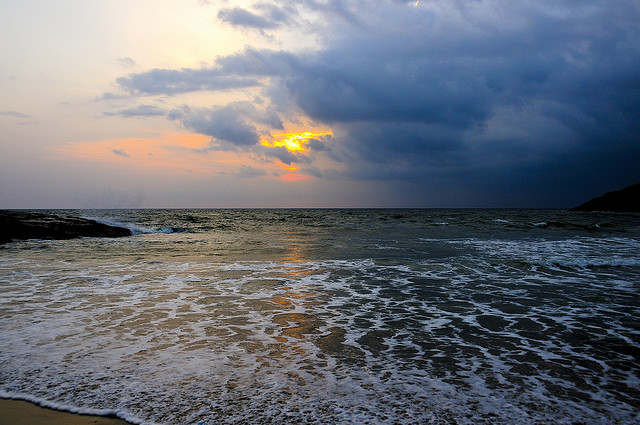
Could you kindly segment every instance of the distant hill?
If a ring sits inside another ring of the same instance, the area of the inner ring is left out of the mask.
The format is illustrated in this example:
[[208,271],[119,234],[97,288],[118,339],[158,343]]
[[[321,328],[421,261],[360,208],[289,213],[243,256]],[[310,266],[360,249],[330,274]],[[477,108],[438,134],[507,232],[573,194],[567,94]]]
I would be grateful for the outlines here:
[[640,212],[640,183],[638,183],[617,191],[609,192],[601,196],[595,198],[581,205],[570,209],[570,211],[599,211],[622,212]]

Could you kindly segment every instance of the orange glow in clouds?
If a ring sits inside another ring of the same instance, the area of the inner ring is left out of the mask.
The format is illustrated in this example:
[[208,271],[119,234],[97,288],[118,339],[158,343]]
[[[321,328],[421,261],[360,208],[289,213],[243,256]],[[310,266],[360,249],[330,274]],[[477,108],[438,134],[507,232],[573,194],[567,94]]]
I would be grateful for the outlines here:
[[[221,150],[210,150],[211,137],[195,134],[172,133],[174,132],[157,134],[149,138],[122,138],[92,141],[71,142],[52,148],[52,157],[59,160],[69,160],[80,163],[99,164],[119,170],[127,170],[138,173],[166,174],[214,175],[239,176],[243,178],[249,178],[241,172],[244,166],[261,171],[263,176],[289,182],[295,182],[311,178],[294,164],[271,161],[254,152],[228,152]],[[269,148],[285,148],[297,156],[308,150],[310,141],[325,136],[332,135],[332,132],[315,133],[311,132],[276,134],[272,141],[260,140],[263,146]]]
[[[333,136],[333,132],[322,132],[320,133],[306,132],[296,133],[276,134],[273,141],[269,141],[264,139],[260,141],[262,145],[269,148],[284,147],[290,152],[299,153],[306,151],[310,140],[320,138],[324,136]],[[292,166],[286,166],[281,169],[289,172],[279,177],[279,179],[288,182],[294,182],[310,178],[310,176],[300,173],[295,173],[298,171],[298,167]]]
[[277,139],[270,142],[266,140],[261,140],[261,145],[268,147],[284,147],[290,151],[294,152],[307,150],[307,145],[310,140],[319,138],[328,135],[333,135],[332,132],[319,133],[305,132],[303,133],[290,133],[273,135]]
[[141,172],[176,173],[214,174],[220,172],[232,173],[247,162],[246,158],[241,158],[236,153],[217,151],[214,156],[206,154],[206,149],[210,141],[209,137],[197,134],[171,133],[160,134],[155,138],[125,138],[97,141],[75,142],[69,143],[53,148],[54,158],[68,160],[73,160],[88,163],[101,163],[124,169],[133,169]]

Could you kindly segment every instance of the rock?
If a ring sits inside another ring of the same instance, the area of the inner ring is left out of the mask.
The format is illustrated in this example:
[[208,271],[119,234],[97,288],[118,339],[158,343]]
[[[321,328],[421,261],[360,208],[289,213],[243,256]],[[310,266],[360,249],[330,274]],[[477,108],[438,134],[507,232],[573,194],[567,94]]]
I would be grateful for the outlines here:
[[640,183],[638,183],[617,191],[609,192],[599,197],[597,197],[579,206],[570,209],[570,211],[596,211],[619,212],[640,212]]
[[69,239],[83,237],[115,237],[132,236],[132,231],[126,228],[108,225],[87,219],[69,216],[59,216],[51,214],[19,211],[0,211],[0,243],[6,243],[15,240],[38,239]]

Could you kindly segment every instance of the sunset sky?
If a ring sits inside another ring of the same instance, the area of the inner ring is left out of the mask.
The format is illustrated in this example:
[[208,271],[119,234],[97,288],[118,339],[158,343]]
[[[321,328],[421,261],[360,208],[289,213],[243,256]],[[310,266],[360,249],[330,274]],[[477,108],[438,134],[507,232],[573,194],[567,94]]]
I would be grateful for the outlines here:
[[601,193],[640,182],[640,3],[636,0],[411,0],[312,0],[266,1],[187,0],[1,0],[0,19],[0,208],[241,207],[571,207]]

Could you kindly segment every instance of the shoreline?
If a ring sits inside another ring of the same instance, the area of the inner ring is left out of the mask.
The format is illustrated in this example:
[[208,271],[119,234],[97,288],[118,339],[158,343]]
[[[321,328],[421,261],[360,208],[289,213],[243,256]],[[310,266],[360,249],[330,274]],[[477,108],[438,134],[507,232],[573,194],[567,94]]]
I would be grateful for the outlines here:
[[128,421],[111,416],[100,416],[75,413],[43,407],[33,402],[17,399],[0,398],[0,425],[132,425]]

